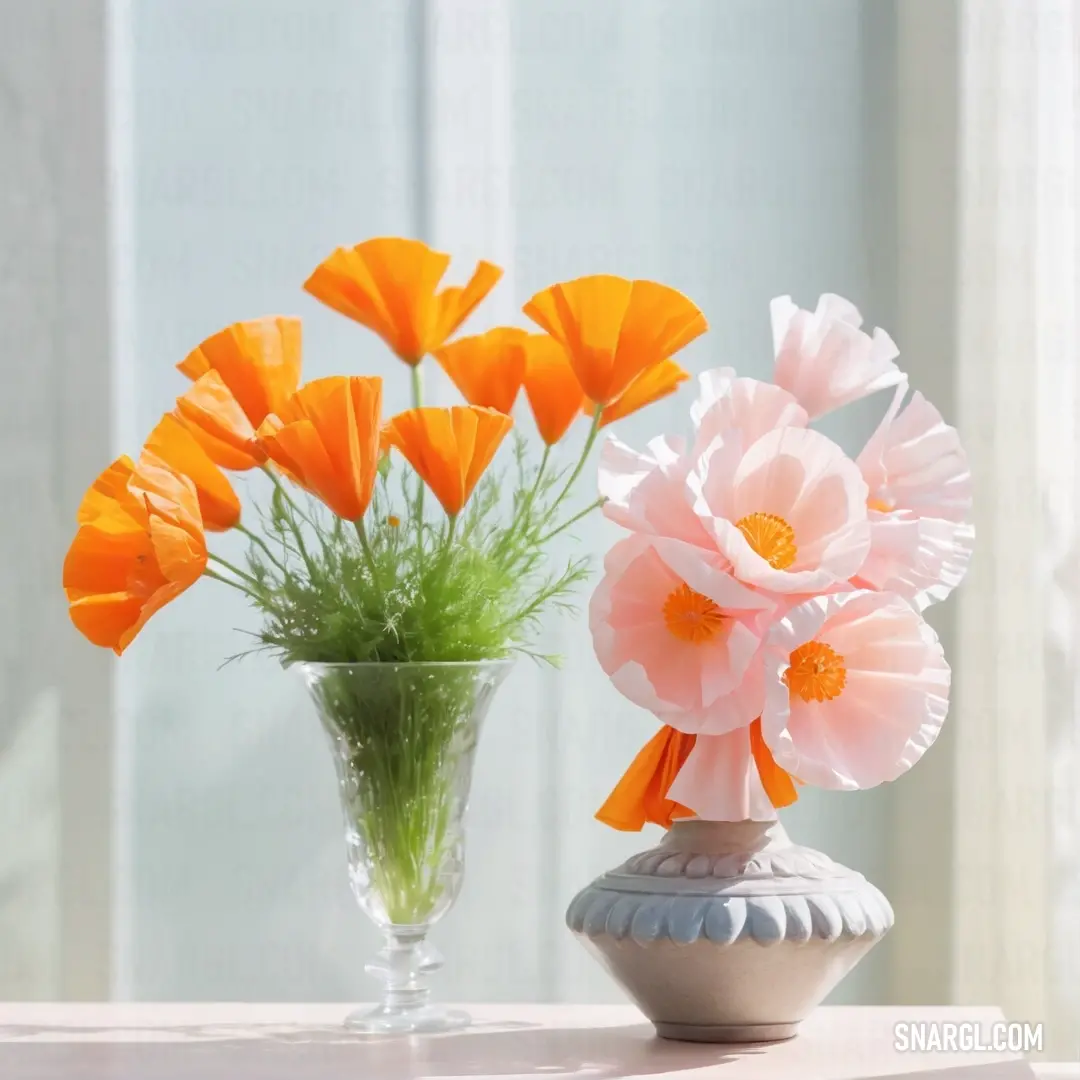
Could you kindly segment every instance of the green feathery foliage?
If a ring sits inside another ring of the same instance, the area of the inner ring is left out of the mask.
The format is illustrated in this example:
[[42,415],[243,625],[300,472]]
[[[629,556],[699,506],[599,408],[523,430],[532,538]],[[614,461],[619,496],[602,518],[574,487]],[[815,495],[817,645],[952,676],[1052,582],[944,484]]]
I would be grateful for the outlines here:
[[583,515],[556,526],[555,518],[572,484],[566,474],[527,464],[525,440],[515,438],[515,467],[510,474],[488,471],[456,522],[445,518],[438,524],[417,515],[420,479],[405,466],[398,477],[385,460],[366,524],[341,521],[314,500],[291,494],[278,481],[268,508],[263,513],[263,537],[253,536],[241,584],[263,617],[256,650],[270,650],[286,665],[309,663],[472,661],[526,654],[554,663],[557,658],[538,654],[530,645],[545,612],[569,608],[572,593],[588,574],[588,558],[574,559],[554,572],[547,568],[548,541]]

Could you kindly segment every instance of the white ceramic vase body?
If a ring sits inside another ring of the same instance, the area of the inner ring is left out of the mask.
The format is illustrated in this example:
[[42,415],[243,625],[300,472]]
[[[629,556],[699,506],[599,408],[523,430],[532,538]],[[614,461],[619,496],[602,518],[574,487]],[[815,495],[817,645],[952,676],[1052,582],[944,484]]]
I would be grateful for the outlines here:
[[716,822],[689,820],[675,823],[658,846],[633,857],[584,888],[568,906],[567,925],[635,1001],[663,1037],[696,1041],[727,1042],[771,1041],[793,1037],[799,1024],[891,927],[894,913],[884,895],[863,877],[814,850],[791,843],[779,822]]

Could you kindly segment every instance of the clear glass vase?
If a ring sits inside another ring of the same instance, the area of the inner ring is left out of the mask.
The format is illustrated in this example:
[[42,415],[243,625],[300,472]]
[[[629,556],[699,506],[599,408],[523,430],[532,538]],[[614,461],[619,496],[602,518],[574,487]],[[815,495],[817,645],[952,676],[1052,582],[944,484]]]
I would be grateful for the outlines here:
[[478,662],[416,663],[306,664],[302,669],[331,743],[344,813],[351,888],[360,906],[384,933],[385,945],[367,971],[382,981],[382,1001],[374,1009],[353,1013],[345,1020],[348,1028],[375,1033],[440,1032],[467,1026],[468,1014],[430,1004],[428,978],[443,962],[425,937],[457,899],[464,873],[464,820],[480,726],[497,689],[512,666],[512,661]]

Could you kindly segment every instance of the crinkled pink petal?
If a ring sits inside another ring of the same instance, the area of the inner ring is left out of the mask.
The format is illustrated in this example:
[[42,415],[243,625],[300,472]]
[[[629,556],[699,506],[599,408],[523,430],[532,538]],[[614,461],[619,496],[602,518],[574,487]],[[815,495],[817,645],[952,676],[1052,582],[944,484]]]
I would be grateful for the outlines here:
[[974,548],[974,529],[973,525],[932,518],[911,518],[902,513],[886,514],[871,512],[871,549],[853,581],[856,586],[895,593],[911,601],[919,612],[946,598],[960,584],[967,572]]
[[904,376],[894,363],[898,350],[888,334],[877,328],[871,336],[861,330],[862,318],[855,306],[837,295],[823,294],[814,312],[799,309],[788,295],[774,299],[770,306],[775,355],[774,382],[794,396],[812,419],[875,392],[897,384]]
[[764,790],[751,752],[748,726],[720,735],[698,735],[694,746],[668,791],[668,797],[691,810],[701,819],[720,821],[771,821],[777,819],[776,811]]
[[[687,732],[722,732],[750,722],[759,715],[764,699],[764,680],[760,668],[760,645],[773,610],[771,602],[724,573],[722,558],[675,540],[636,534],[616,544],[605,559],[605,573],[590,602],[590,626],[598,660],[620,693],[675,728]],[[671,593],[683,583],[711,599],[722,611],[727,623],[712,641],[686,642],[671,633],[664,618],[664,606]]]
[[708,597],[724,610],[745,613],[763,612],[771,614],[774,609],[773,602],[731,576],[724,559],[716,552],[705,553],[693,546],[672,538],[656,537],[648,542],[657,555],[675,576],[694,590]]
[[899,408],[906,391],[906,383],[899,387],[885,416],[856,460],[868,484],[870,498],[887,504],[893,510],[907,511],[918,517],[932,517],[960,523],[969,522],[972,505],[972,476],[957,430],[945,423],[937,409],[916,391],[903,411]]
[[899,386],[887,412],[857,460],[868,485],[871,504],[871,552],[856,578],[857,583],[897,593],[912,601],[919,610],[947,597],[965,576],[973,550],[974,530],[970,522],[973,480],[956,430],[945,424],[939,412],[917,392],[901,412],[900,407],[907,390],[906,383]]
[[698,431],[698,446],[704,448],[716,438],[737,430],[741,432],[744,445],[748,446],[770,430],[784,426],[805,427],[808,422],[807,413],[791,394],[774,384],[737,376],[733,368],[719,368],[699,375],[699,396],[691,408],[691,416]]
[[602,443],[598,473],[599,494],[605,499],[603,514],[626,529],[676,538],[701,547],[713,547],[708,535],[692,507],[693,496],[685,484],[691,462],[681,440],[658,438],[649,443],[649,453],[638,453],[611,435]]
[[789,393],[769,383],[738,377],[732,369],[720,368],[700,376],[701,392],[691,411],[697,431],[693,446],[688,449],[682,439],[657,438],[650,442],[646,453],[639,453],[610,435],[602,444],[599,468],[599,493],[605,500],[603,511],[606,516],[627,529],[682,539],[699,547],[714,548],[713,540],[692,508],[693,496],[687,486],[687,476],[713,444],[723,442],[725,455],[738,458],[738,446],[749,446],[766,432],[781,426],[806,427],[807,414]]
[[[916,611],[898,595],[859,591],[813,598],[792,610],[768,632],[765,645],[766,704],[762,716],[762,734],[778,765],[805,782],[827,788],[847,790],[864,789],[894,779],[912,766],[935,740],[947,714],[950,671],[935,633]],[[783,680],[791,652],[810,640],[822,641],[842,657],[847,675],[843,690],[832,700],[807,702],[789,691]]]
[[[715,441],[687,481],[696,496],[695,509],[731,566],[735,577],[757,588],[783,593],[816,593],[854,576],[869,552],[870,538],[865,483],[857,467],[837,445],[820,433],[804,428],[786,427],[769,431],[745,451],[722,438]],[[775,514],[789,523],[795,534],[796,560],[789,569],[776,569],[752,548],[736,524],[753,513]]]

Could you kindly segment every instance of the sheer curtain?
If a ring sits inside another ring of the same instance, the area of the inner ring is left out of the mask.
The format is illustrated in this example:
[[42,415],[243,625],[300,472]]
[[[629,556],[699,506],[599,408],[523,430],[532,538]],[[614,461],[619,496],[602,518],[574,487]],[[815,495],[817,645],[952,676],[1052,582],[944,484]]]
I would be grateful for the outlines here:
[[960,419],[972,445],[980,555],[960,604],[955,873],[955,994],[959,1000],[996,999],[1016,1019],[1045,1020],[1050,1026],[1052,1055],[1080,1058],[1080,805],[1075,779],[1080,763],[1080,718],[1076,673],[1080,670],[1080,582],[1076,570],[1080,505],[1078,406],[1078,267],[1080,235],[1077,230],[1080,6],[1076,1],[969,0],[960,7],[959,70],[961,133],[959,287],[959,381]]
[[1075,784],[1080,742],[1077,684],[1080,596],[1076,568],[1078,514],[1077,349],[1077,144],[1080,7],[1074,0],[972,0],[956,4],[915,3],[898,6],[899,331],[914,350],[913,368],[962,432],[975,479],[976,555],[955,604],[933,612],[955,670],[950,724],[932,755],[897,788],[891,849],[897,925],[892,936],[891,998],[1000,1004],[1011,1019],[1045,1023],[1048,1054],[1061,1060],[1080,1057],[1080,939],[1076,915],[1080,901],[1080,805]]
[[0,875],[0,998],[100,997],[108,992],[112,669],[107,657],[85,647],[68,623],[60,587],[60,565],[71,534],[73,509],[93,474],[91,460],[107,460],[111,449],[106,170],[107,69],[105,4],[100,0],[69,6],[52,0],[31,4],[0,0],[0,321],[6,342],[0,361],[0,497],[5,510],[0,533]]
[[[404,404],[404,377],[372,336],[320,308],[299,290],[305,274],[333,246],[384,233],[421,235],[458,256],[457,274],[477,255],[500,260],[509,272],[480,323],[519,319],[520,304],[535,290],[564,277],[605,270],[671,282],[702,304],[713,330],[685,354],[696,372],[725,362],[757,376],[769,371],[768,299],[785,291],[808,303],[830,289],[854,298],[873,322],[892,325],[893,188],[887,172],[893,46],[883,9],[849,0],[810,5],[798,1],[548,3],[234,0],[212,4],[130,0],[126,55],[131,122],[125,155],[131,169],[129,314],[130,385],[121,424],[133,434],[148,428],[182,385],[171,366],[190,345],[227,322],[273,310],[304,315],[306,374],[368,370],[386,377],[391,409]],[[330,761],[295,677],[256,657],[217,670],[222,658],[242,649],[250,616],[241,602],[210,587],[193,590],[151,626],[118,668],[121,707],[116,993],[143,998],[359,998],[366,992],[362,968],[374,938],[346,889]],[[618,992],[562,928],[563,909],[576,888],[650,839],[610,833],[591,816],[654,722],[621,699],[597,670],[581,620],[550,627],[551,644],[568,658],[560,673],[520,665],[495,706],[482,742],[470,819],[468,875],[460,903],[437,932],[447,963],[441,993],[483,1000],[604,999]],[[834,800],[806,797],[790,816],[790,831],[887,884],[887,791]],[[623,437],[636,441],[685,422],[687,394],[626,423]],[[841,990],[848,1000],[877,1001],[885,993],[884,956],[872,958]],[[873,421],[873,406],[832,433],[854,449]],[[599,520],[581,531],[581,542],[598,553],[614,536]]]

